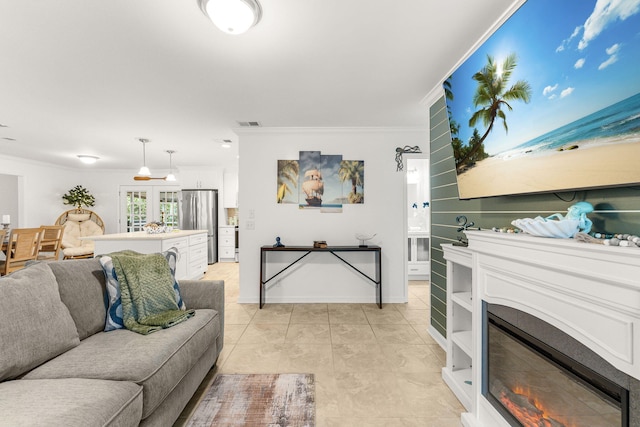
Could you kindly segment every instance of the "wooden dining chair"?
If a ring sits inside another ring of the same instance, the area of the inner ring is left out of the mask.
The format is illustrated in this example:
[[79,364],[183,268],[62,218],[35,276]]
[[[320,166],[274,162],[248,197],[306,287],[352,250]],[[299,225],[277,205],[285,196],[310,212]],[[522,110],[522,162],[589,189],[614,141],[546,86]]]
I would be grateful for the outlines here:
[[7,237],[7,229],[0,229],[0,253],[2,253],[3,254],[6,249],[6,244],[5,240]]
[[64,227],[61,225],[42,225],[40,228],[42,235],[39,252],[37,258],[39,260],[58,260],[61,251],[62,239],[64,232]]
[[40,242],[42,234],[40,228],[16,228],[11,231],[6,253],[6,259],[0,262],[0,275],[6,275],[14,271],[24,268],[27,261],[36,260],[40,246]]

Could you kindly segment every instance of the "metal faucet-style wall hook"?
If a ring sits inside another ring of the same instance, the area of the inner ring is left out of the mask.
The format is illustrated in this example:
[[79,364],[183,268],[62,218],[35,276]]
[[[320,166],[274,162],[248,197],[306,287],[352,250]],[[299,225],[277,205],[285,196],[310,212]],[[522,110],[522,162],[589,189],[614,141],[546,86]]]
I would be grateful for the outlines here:
[[469,223],[466,221],[468,221],[466,216],[462,215],[456,217],[456,221],[459,226],[460,226],[457,230],[457,232],[463,231],[469,229],[467,228],[472,227],[476,224],[473,221]]
[[[456,222],[459,227],[457,228],[457,232],[465,231],[469,228],[474,226],[476,224],[473,222],[468,222],[467,216],[461,215],[456,217]],[[464,237],[457,236],[458,243],[454,243],[454,245],[463,246],[468,246],[468,242]]]
[[422,153],[420,147],[418,146],[407,146],[403,147],[397,147],[395,151],[396,151],[396,154],[395,159],[397,163],[397,171],[402,171],[403,169],[403,161],[402,154],[405,153]]

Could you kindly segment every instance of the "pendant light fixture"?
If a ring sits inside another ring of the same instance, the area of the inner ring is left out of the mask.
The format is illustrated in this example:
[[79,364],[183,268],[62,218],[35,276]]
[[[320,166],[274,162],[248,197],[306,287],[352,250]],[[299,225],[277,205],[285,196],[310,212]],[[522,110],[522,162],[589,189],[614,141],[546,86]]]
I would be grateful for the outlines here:
[[143,165],[138,172],[139,177],[140,176],[150,176],[151,174],[150,170],[149,169],[146,165],[146,144],[150,142],[148,139],[142,138],[138,138],[138,140],[142,143],[143,147]]
[[167,181],[173,182],[177,180],[176,179],[175,175],[173,174],[172,163],[172,154],[176,152],[173,150],[167,150],[165,151],[169,154],[170,160],[170,166],[169,173],[165,178],[166,182]]
[[197,0],[201,9],[213,22],[220,30],[226,33],[235,35],[244,33],[260,21],[262,14],[261,7],[257,0]]

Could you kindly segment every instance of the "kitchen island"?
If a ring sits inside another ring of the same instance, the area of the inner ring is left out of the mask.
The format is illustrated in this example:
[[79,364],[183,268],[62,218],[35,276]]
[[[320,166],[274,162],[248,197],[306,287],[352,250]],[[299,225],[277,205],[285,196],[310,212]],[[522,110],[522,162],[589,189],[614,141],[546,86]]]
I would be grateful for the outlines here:
[[94,255],[99,255],[127,249],[142,253],[159,253],[174,247],[178,250],[176,273],[176,279],[201,279],[208,268],[207,235],[207,230],[175,230],[170,232],[150,234],[143,231],[139,232],[107,234],[80,238],[95,241]]

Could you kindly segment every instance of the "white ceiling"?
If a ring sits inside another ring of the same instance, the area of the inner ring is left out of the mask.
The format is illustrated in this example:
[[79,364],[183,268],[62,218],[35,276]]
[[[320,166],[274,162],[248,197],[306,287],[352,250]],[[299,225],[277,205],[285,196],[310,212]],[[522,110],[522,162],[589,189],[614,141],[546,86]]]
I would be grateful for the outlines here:
[[[266,127],[426,127],[427,107],[419,103],[515,1],[511,0],[260,0],[264,12],[260,23],[244,35],[234,36],[220,32],[201,12],[195,0],[0,0],[0,125],[0,154],[49,162],[70,167],[81,167],[75,155],[88,154],[101,157],[94,169],[138,169],[142,160],[142,147],[136,138],[143,137],[152,140],[147,147],[147,165],[152,169],[168,167],[167,149],[177,150],[173,158],[175,167],[228,166],[236,162],[238,138],[231,129],[238,127],[237,121],[258,121]],[[218,140],[233,139],[233,149],[223,150]]]

